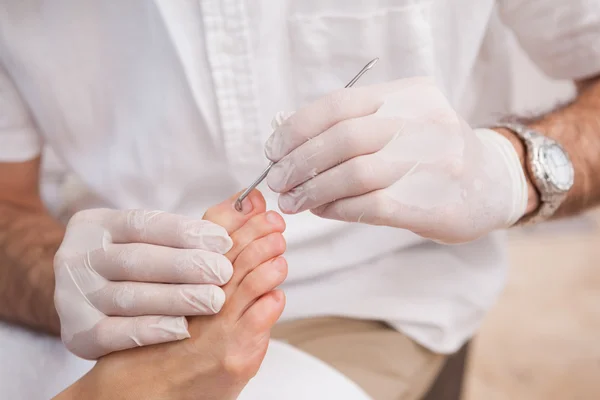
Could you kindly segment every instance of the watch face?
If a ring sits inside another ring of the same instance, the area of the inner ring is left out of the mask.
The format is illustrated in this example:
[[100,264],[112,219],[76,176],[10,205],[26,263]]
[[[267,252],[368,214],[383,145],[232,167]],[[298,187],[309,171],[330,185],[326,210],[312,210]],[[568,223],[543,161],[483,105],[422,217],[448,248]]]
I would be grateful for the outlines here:
[[540,150],[540,160],[551,183],[559,189],[559,190],[566,191],[570,189],[573,183],[574,173],[573,167],[565,151],[558,144],[550,144],[552,145],[543,146]]

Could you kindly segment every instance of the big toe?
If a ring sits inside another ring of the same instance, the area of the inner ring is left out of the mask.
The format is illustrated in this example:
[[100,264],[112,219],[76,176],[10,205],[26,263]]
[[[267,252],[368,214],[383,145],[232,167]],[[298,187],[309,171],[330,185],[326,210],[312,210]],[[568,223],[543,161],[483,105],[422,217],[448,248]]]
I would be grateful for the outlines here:
[[202,218],[221,226],[226,229],[229,234],[231,234],[240,228],[254,216],[265,212],[266,208],[266,202],[259,190],[254,189],[243,202],[241,211],[235,210],[235,203],[241,192],[222,202],[208,209]]

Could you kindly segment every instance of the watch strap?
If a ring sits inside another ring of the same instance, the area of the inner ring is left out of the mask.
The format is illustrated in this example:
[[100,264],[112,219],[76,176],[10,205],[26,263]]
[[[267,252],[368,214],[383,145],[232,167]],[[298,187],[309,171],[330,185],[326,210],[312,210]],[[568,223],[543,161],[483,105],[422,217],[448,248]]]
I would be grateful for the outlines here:
[[557,144],[556,142],[548,138],[524,125],[517,123],[507,122],[496,124],[495,127],[508,129],[516,134],[524,143],[526,150],[526,158],[527,168],[532,181],[540,197],[540,203],[537,209],[530,213],[525,215],[522,219],[518,221],[517,225],[525,225],[538,223],[546,220],[552,216],[562,203],[567,193],[566,191],[558,191],[546,178],[544,170],[539,160],[539,149],[546,144]]

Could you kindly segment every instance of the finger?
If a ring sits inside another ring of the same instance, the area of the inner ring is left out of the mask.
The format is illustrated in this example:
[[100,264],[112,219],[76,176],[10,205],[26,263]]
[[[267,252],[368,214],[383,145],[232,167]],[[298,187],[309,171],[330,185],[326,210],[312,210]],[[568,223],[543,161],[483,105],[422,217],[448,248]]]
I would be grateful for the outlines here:
[[70,351],[83,358],[92,360],[112,352],[138,347],[174,341],[189,338],[186,319],[182,317],[142,316],[133,318],[127,317],[108,317],[96,324],[92,330],[75,336],[73,341],[67,345]]
[[230,295],[245,277],[248,274],[259,265],[285,253],[286,243],[281,233],[275,232],[252,242],[240,255],[234,264],[234,274],[232,278],[224,288],[226,295]]
[[65,247],[72,247],[76,250],[83,248],[101,248],[108,243],[144,243],[178,248],[199,249],[216,252],[224,254],[232,247],[232,242],[224,228],[211,222],[159,211],[137,210],[117,210],[101,209],[83,211],[75,215],[69,223],[69,228],[65,237]]
[[331,202],[315,208],[311,209],[312,213],[322,218],[337,220],[347,222],[354,222],[365,223],[373,225],[384,225],[389,220],[400,216],[402,207],[398,204],[392,203],[383,190],[378,190],[369,193],[354,197],[349,197]]
[[325,96],[302,108],[287,119],[274,132],[265,144],[265,152],[268,159],[277,162],[307,140],[312,139],[341,121],[353,118],[363,117],[375,113],[384,102],[386,97],[390,94],[407,88],[417,86],[431,79],[416,77],[386,83],[356,88],[341,89]]
[[360,88],[339,89],[321,98],[299,110],[282,123],[273,133],[265,144],[265,154],[269,160],[276,162],[306,141],[315,137],[339,122],[348,119],[362,117],[376,112],[381,103],[378,99],[378,93]]
[[[409,206],[399,202],[393,198],[384,190],[379,190],[360,196],[346,198],[332,202],[311,210],[312,213],[322,218],[331,219],[348,222],[356,222],[374,225],[392,226],[399,228],[406,229],[418,234],[423,233],[423,227],[435,218],[430,215],[431,210],[427,210],[414,206]],[[435,221],[438,223],[443,221]]]
[[105,287],[87,295],[88,300],[100,311],[109,316],[131,316],[154,315],[177,316],[212,315],[220,311],[225,300],[225,294],[220,287],[213,285],[178,285],[132,282],[109,282]]
[[223,255],[205,250],[191,249],[181,249],[138,243],[131,244],[109,244],[105,249],[89,252],[89,263],[98,274],[110,281],[123,281],[169,283],[174,284],[207,284],[222,285],[229,281],[233,273],[232,263]]
[[[434,232],[438,234],[442,233],[451,237],[456,237],[456,232],[462,229],[461,224],[469,223],[469,217],[468,213],[457,212],[455,205],[461,201],[463,190],[460,183],[453,180],[450,172],[447,176],[441,175],[441,169],[432,174],[429,168],[411,174],[407,174],[405,178],[382,190],[374,191],[364,195],[337,200],[311,210],[312,213],[323,218],[332,219],[349,222],[359,222],[368,224],[389,226],[409,230],[423,237],[431,237]],[[435,196],[431,196],[433,184],[435,187]],[[427,178],[436,178],[431,181]],[[446,168],[446,173],[451,168]]]
[[287,263],[283,257],[277,257],[261,264],[248,274],[244,278],[235,292],[231,297],[230,301],[226,307],[227,312],[231,312],[235,315],[242,315],[245,310],[261,296],[273,290],[278,286],[283,283],[287,275],[288,269]]
[[280,209],[285,213],[295,213],[318,207],[324,204],[348,197],[358,196],[372,191],[385,188],[410,176],[414,178],[415,173],[419,173],[419,179],[411,182],[411,191],[400,193],[404,196],[415,194],[422,197],[424,192],[430,193],[446,182],[454,184],[457,178],[463,175],[464,161],[463,139],[457,140],[461,133],[454,130],[448,130],[448,125],[424,125],[417,120],[411,121],[402,119],[402,127],[384,147],[375,153],[356,157],[329,169],[280,196],[279,201]]
[[276,192],[283,193],[308,180],[320,173],[352,158],[362,155],[370,154],[379,151],[388,143],[402,130],[403,123],[401,119],[384,118],[374,115],[341,121],[317,137],[302,144],[272,167],[267,179],[268,186]]
[[231,235],[234,245],[230,251],[225,255],[233,262],[236,260],[242,251],[247,248],[248,245],[261,238],[275,232],[283,232],[285,229],[285,223],[282,217],[275,211],[269,211],[269,212],[254,216],[246,224]]
[[244,224],[254,216],[265,212],[266,208],[266,202],[261,192],[255,189],[245,199],[242,204],[242,211],[237,211],[234,206],[235,202],[241,193],[235,195],[221,203],[207,210],[203,218],[206,220],[223,227],[230,234],[241,228]]
[[395,162],[393,168],[377,153],[369,155],[362,156],[351,159],[318,175],[312,179],[283,194],[279,198],[279,206],[282,212],[292,214],[315,208],[339,199],[361,195],[374,190],[385,188],[403,176],[414,164]]

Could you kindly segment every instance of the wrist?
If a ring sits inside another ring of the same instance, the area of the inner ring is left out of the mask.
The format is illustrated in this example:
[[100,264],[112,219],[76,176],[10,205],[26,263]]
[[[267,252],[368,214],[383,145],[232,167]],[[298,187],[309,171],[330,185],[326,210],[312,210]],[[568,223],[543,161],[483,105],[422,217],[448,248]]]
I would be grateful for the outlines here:
[[526,155],[526,149],[522,140],[514,133],[510,130],[505,128],[495,128],[494,130],[509,140],[512,145],[513,145],[520,160],[526,180],[527,184],[528,197],[525,215],[527,215],[535,211],[540,206],[540,195],[532,180],[530,171],[528,167]]

